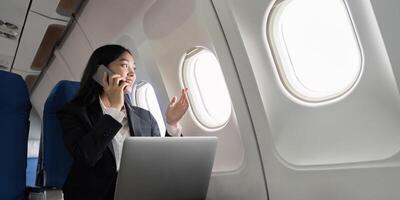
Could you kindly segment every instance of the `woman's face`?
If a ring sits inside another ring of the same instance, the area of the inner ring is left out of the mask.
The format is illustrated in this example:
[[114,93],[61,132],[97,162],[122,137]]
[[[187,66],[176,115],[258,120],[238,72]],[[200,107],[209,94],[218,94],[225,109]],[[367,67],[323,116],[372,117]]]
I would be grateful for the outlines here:
[[115,60],[111,62],[108,66],[109,69],[115,74],[119,74],[128,84],[128,86],[124,89],[124,93],[126,94],[131,92],[132,90],[133,85],[136,79],[136,72],[135,74],[136,66],[132,55],[125,51],[122,55]]

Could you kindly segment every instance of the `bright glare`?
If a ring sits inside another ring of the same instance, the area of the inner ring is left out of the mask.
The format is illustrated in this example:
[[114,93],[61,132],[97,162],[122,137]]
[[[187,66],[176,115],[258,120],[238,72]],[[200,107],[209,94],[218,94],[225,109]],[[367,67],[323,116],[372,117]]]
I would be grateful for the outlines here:
[[189,96],[194,114],[201,124],[210,129],[221,128],[228,120],[231,113],[231,101],[221,68],[217,59],[210,51],[203,49],[196,54],[189,57],[184,63],[184,77],[185,83],[190,91]]
[[314,102],[323,101],[337,97],[345,93],[351,89],[359,77],[362,69],[362,61],[360,49],[352,23],[343,0],[289,0],[277,7],[276,15],[270,27],[271,31],[272,42],[276,49],[275,55],[279,60],[278,68],[281,76],[284,82],[291,93],[304,100]]

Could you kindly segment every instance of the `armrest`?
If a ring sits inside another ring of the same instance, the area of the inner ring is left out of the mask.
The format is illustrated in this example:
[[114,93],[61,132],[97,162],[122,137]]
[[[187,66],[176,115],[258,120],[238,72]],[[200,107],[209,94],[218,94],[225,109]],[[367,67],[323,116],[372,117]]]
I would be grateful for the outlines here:
[[61,189],[53,188],[35,187],[28,187],[26,188],[27,198],[29,200],[63,200],[63,193]]

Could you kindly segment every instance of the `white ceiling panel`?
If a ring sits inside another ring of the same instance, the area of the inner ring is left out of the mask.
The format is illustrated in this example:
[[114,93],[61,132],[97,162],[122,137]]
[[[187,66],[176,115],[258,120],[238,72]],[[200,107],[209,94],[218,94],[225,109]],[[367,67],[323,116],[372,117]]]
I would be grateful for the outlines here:
[[70,68],[73,74],[74,80],[80,80],[84,70],[87,62],[93,50],[91,46],[85,37],[84,33],[82,31],[78,26],[74,25],[72,29],[67,38],[61,46],[59,51],[62,56],[65,60],[66,63]]
[[[17,39],[11,39],[4,37],[5,36],[0,37],[0,50],[1,64],[9,68],[11,67],[13,58],[15,54],[16,49],[18,45],[18,38],[20,35],[21,29],[23,25],[30,0],[0,0],[0,19],[4,22],[12,23],[18,27],[18,29],[14,30],[17,34]],[[0,28],[2,32],[7,32],[7,30],[11,30],[7,26],[3,24]]]
[[31,8],[30,10],[41,14],[49,17],[50,18],[66,21],[68,21],[70,17],[66,17],[61,15],[56,12],[57,7],[60,1],[58,0],[34,0],[32,3]]
[[66,25],[67,22],[57,20],[53,20],[33,12],[29,12],[23,35],[21,39],[19,48],[16,57],[13,68],[20,70],[27,71],[32,71],[31,66],[32,62],[41,43],[44,35],[47,29],[50,24],[57,24]]
[[17,25],[20,30],[23,25],[25,17],[29,4],[30,0],[0,0],[0,19],[4,21],[12,23],[16,25]]

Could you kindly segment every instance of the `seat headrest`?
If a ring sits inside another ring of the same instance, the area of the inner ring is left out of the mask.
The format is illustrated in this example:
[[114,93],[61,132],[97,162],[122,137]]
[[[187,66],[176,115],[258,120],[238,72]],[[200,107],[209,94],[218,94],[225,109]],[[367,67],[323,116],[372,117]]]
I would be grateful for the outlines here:
[[0,71],[0,93],[4,96],[0,99],[0,103],[2,112],[9,110],[15,112],[26,112],[26,110],[30,110],[31,106],[28,89],[25,82],[21,76],[10,72]]
[[74,97],[79,89],[80,85],[80,83],[75,81],[71,81],[63,80],[59,82],[58,82],[49,95],[45,103],[44,110],[44,114],[48,112],[54,112],[56,111],[62,106],[74,98]]

